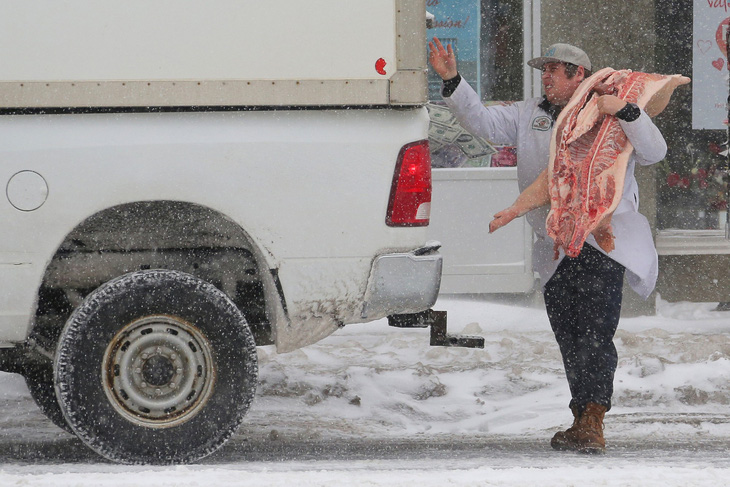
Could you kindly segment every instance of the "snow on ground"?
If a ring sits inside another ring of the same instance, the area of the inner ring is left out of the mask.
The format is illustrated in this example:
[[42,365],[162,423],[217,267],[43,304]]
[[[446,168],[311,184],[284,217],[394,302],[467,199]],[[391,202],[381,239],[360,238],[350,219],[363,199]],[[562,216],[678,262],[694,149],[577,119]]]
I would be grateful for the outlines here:
[[[620,360],[615,383],[614,406],[606,418],[606,437],[618,454],[593,457],[560,454],[545,447],[554,431],[571,423],[568,389],[558,351],[543,308],[465,298],[440,300],[434,308],[449,311],[449,332],[484,336],[485,349],[428,347],[428,330],[388,328],[386,321],[347,326],[322,342],[288,354],[277,354],[272,347],[260,347],[260,387],[247,421],[227,447],[195,466],[162,468],[117,466],[90,458],[78,463],[53,464],[53,459],[44,458],[42,469],[32,463],[0,464],[0,486],[132,486],[325,485],[406,485],[437,486],[468,485],[638,485],[647,486],[730,485],[724,459],[717,461],[691,454],[690,444],[719,444],[720,458],[730,445],[730,312],[713,311],[716,303],[659,303],[657,316],[622,319],[616,340]],[[232,460],[227,455],[248,438],[259,438],[263,444],[314,442],[323,446],[358,442],[388,445],[400,441],[473,442],[516,444],[516,457],[497,460],[497,452],[450,463],[422,457],[389,460],[383,457],[348,460],[329,457],[283,462]],[[0,374],[0,436],[23,435],[24,440],[50,441],[67,437],[38,414],[21,379],[11,374]],[[676,442],[679,453],[646,462],[631,453],[629,445],[653,442],[664,445]]]
[[[306,423],[326,413],[331,422],[329,433],[393,435],[436,434],[491,434],[545,436],[572,419],[567,406],[570,399],[561,361],[544,309],[454,299],[439,302],[434,308],[448,310],[449,332],[486,337],[485,349],[428,347],[428,329],[389,329],[383,322],[349,326],[318,344],[283,356],[266,347],[260,351],[261,385],[253,416],[286,407]],[[653,434],[674,435],[673,428],[638,427],[629,417],[613,427],[611,416],[640,417],[655,414],[730,414],[730,324],[730,313],[712,311],[716,304],[661,303],[658,316],[623,319],[616,340],[620,361],[615,383],[614,406],[610,414],[608,434],[645,435],[650,428]],[[706,430],[699,424],[696,433],[726,437],[727,429],[717,426]]]

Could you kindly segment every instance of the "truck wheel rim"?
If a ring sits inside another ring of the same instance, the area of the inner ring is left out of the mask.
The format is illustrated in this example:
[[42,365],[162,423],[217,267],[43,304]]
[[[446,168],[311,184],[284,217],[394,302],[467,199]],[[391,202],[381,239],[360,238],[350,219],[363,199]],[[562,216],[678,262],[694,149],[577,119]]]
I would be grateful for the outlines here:
[[117,412],[132,422],[149,427],[170,427],[186,421],[202,410],[213,390],[215,374],[211,347],[203,334],[194,326],[176,317],[157,315],[137,320],[124,327],[110,343],[105,352],[103,364],[103,388],[110,402]]

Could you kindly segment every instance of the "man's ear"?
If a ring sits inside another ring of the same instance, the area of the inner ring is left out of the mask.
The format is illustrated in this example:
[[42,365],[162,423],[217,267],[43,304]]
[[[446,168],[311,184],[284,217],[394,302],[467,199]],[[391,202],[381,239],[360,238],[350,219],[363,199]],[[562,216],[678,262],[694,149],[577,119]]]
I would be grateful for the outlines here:
[[576,72],[576,76],[579,77],[579,81],[583,81],[585,78],[585,68],[582,66],[578,66],[578,68]]

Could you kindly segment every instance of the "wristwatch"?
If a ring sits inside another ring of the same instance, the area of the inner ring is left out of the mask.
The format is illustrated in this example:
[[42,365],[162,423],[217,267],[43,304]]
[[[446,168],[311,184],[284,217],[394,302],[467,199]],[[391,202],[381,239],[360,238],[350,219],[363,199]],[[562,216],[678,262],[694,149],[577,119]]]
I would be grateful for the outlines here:
[[632,122],[639,118],[641,114],[641,109],[634,103],[627,103],[624,107],[615,113],[615,115],[618,119],[623,120],[627,122]]
[[455,77],[448,80],[444,80],[443,82],[442,97],[447,98],[451,96],[458,86],[461,80],[461,76],[457,73]]

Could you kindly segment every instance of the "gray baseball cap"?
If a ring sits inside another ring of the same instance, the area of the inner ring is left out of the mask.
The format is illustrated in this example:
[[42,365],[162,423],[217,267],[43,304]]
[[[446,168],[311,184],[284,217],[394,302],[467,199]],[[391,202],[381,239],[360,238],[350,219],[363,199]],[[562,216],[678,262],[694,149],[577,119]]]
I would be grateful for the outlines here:
[[552,62],[560,62],[583,66],[586,70],[591,70],[591,63],[586,53],[579,48],[572,45],[560,43],[555,43],[548,48],[543,56],[531,59],[526,63],[530,66],[537,69],[541,69],[544,64]]

